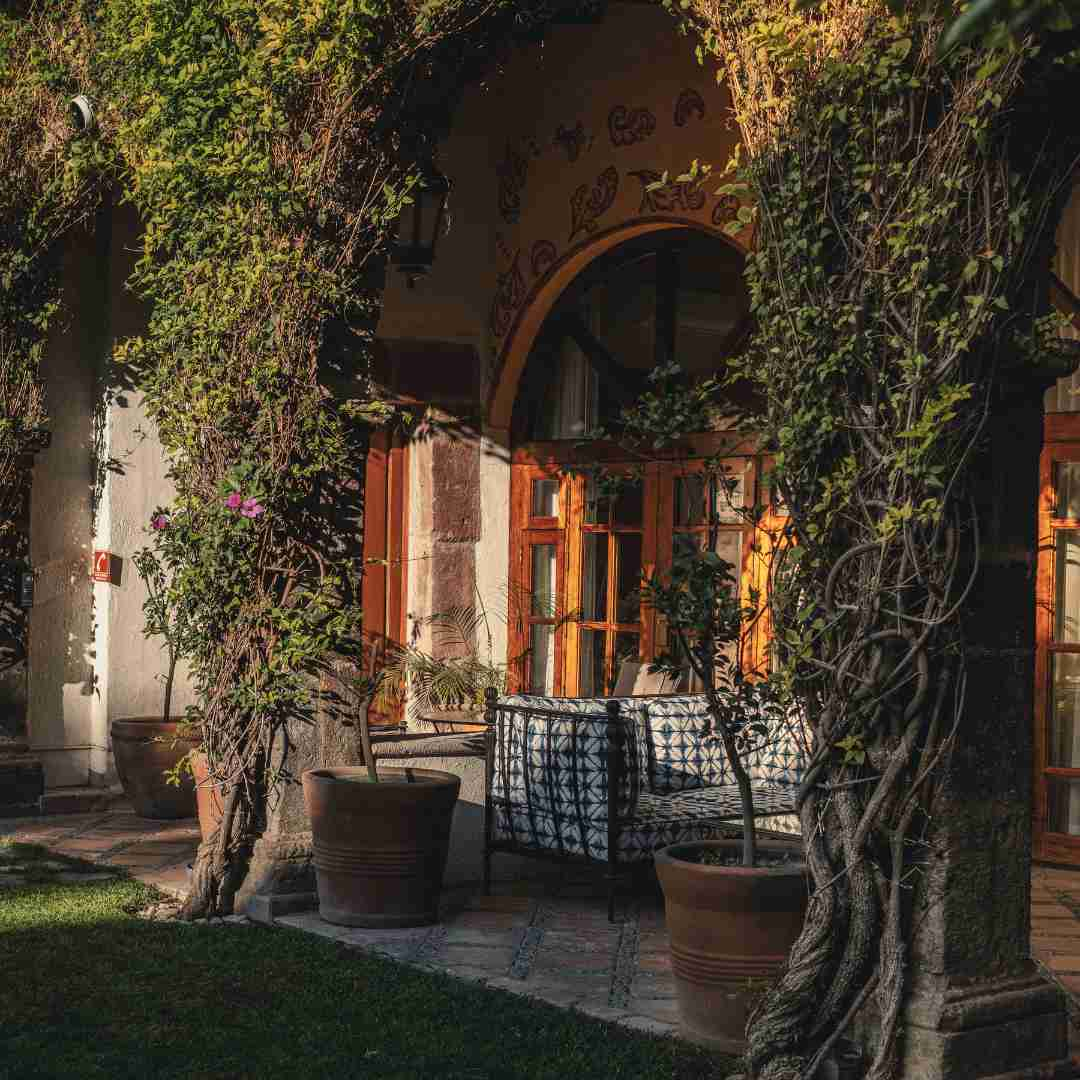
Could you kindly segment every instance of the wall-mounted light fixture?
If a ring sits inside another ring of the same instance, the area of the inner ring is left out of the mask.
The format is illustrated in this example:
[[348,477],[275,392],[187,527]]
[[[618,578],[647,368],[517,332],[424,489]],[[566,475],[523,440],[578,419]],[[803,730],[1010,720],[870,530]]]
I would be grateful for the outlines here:
[[97,122],[92,103],[85,95],[79,94],[70,100],[70,110],[73,125],[78,132],[90,133],[95,130]]
[[444,224],[448,196],[451,186],[450,181],[429,163],[411,194],[412,202],[403,208],[399,219],[397,237],[393,252],[393,261],[406,277],[408,288],[414,288],[416,279],[428,273],[434,261],[436,246]]

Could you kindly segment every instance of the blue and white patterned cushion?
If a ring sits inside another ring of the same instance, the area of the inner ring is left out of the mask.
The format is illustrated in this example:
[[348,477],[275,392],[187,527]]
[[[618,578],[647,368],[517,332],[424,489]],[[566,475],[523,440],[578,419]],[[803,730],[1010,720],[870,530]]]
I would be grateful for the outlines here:
[[[732,784],[719,787],[698,788],[660,796],[642,792],[634,814],[620,822],[616,838],[616,860],[620,863],[647,861],[660,848],[670,844],[714,837],[719,833],[738,835],[741,806],[738,788]],[[494,834],[498,841],[511,841],[525,848],[608,861],[607,821],[595,821],[582,828],[572,815],[562,815],[495,803]],[[755,789],[755,806],[760,816],[770,816],[793,813],[796,788],[788,784],[763,784]]]
[[[606,699],[557,698],[532,695],[516,695],[500,699],[500,705],[517,707],[501,715],[495,751],[495,766],[492,789],[495,798],[547,814],[581,816],[583,829],[586,823],[606,823],[608,814],[607,763],[608,745]],[[620,786],[616,800],[616,815],[621,818],[632,813],[639,794],[640,709],[634,699],[619,699],[624,735]],[[531,710],[553,710],[578,718],[562,720]]]
[[[684,790],[734,783],[734,775],[728,764],[722,741],[715,732],[704,695],[675,695],[640,699],[645,704],[641,727],[644,743],[640,754],[647,763],[643,768],[646,789],[655,794],[667,794]],[[795,713],[781,723],[780,730],[755,741],[756,745],[744,762],[752,782],[799,784],[805,770],[808,756],[802,726]]]

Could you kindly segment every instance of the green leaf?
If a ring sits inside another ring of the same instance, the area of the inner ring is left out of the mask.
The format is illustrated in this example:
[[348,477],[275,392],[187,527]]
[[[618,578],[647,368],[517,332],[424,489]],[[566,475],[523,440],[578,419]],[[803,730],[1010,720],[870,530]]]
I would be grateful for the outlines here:
[[954,20],[940,40],[938,47],[938,56],[942,56],[956,46],[968,42],[978,34],[981,28],[999,14],[1003,14],[1007,7],[1007,0],[972,0],[964,12]]

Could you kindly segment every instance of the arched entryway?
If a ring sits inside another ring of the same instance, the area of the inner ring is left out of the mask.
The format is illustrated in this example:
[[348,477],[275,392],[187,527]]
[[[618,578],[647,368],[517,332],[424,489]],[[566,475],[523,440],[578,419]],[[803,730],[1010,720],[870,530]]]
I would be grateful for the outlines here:
[[[528,341],[512,340],[509,351],[520,350],[515,373],[505,364],[504,378],[519,373],[511,416],[510,655],[519,687],[538,693],[577,695],[607,694],[617,686],[624,662],[649,660],[658,649],[656,622],[634,597],[642,573],[664,568],[680,546],[703,544],[709,515],[716,510],[726,515],[718,546],[719,553],[752,576],[749,539],[739,515],[719,507],[718,494],[701,477],[701,458],[723,450],[744,499],[755,499],[761,464],[752,436],[730,428],[704,433],[667,459],[637,459],[616,443],[594,437],[647,388],[649,373],[658,365],[678,363],[689,379],[719,371],[747,333],[749,303],[742,277],[743,253],[714,233],[687,227],[668,227],[624,236],[535,300],[544,310],[526,315]],[[580,469],[600,462],[624,480],[615,491]]]

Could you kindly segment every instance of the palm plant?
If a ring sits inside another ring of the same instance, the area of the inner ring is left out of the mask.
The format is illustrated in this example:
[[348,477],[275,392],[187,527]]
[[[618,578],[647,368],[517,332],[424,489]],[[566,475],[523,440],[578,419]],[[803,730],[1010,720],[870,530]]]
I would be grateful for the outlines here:
[[[409,700],[411,716],[418,717],[434,712],[458,710],[478,715],[483,711],[486,690],[493,687],[500,695],[507,691],[510,674],[524,661],[529,649],[505,662],[497,662],[489,611],[474,581],[475,604],[453,606],[427,617],[421,623],[431,627],[433,643],[443,655],[437,656],[413,644],[389,646],[374,701],[379,709],[392,708]],[[555,595],[522,595],[512,586],[504,586],[506,616],[499,616],[504,623],[512,619],[520,620],[522,611],[547,611],[559,626],[574,616],[568,613],[559,614]]]

